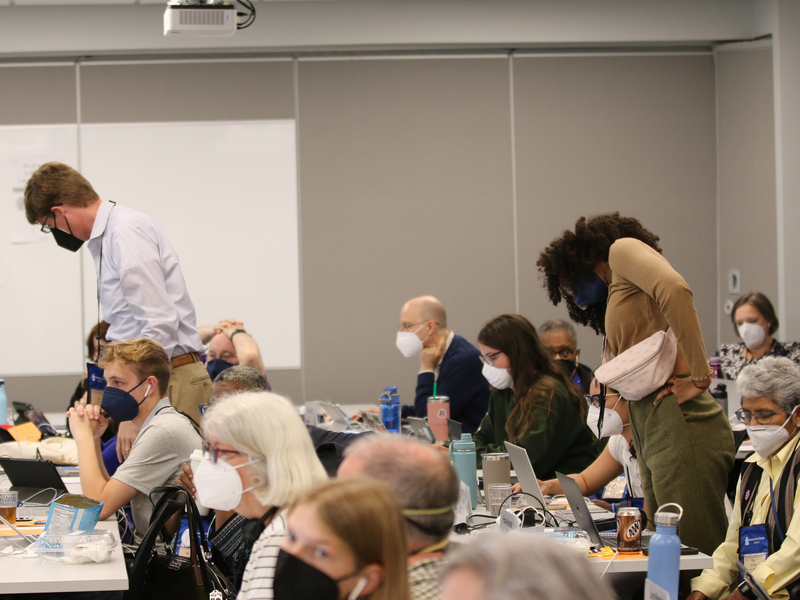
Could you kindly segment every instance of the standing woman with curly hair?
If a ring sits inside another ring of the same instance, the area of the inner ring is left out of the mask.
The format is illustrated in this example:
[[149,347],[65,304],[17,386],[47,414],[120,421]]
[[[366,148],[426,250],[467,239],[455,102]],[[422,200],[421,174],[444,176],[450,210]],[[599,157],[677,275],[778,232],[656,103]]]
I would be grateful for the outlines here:
[[474,437],[478,462],[483,453],[507,452],[504,443],[508,441],[525,448],[538,477],[542,479],[554,478],[556,470],[563,473],[580,472],[594,461],[598,454],[595,438],[586,424],[586,404],[578,389],[555,364],[549,352],[540,341],[532,324],[523,316],[505,313],[493,319],[483,327],[478,336],[484,375],[492,387],[488,411]]
[[678,502],[685,510],[679,526],[680,539],[710,555],[725,537],[726,521],[724,498],[728,476],[734,457],[732,432],[724,413],[706,389],[710,383],[710,369],[692,293],[687,284],[661,254],[657,236],[643,227],[638,220],[611,213],[577,220],[574,232],[567,230],[542,252],[537,262],[551,301],[556,305],[565,300],[571,319],[606,335],[606,343],[612,355],[618,355],[658,331],[672,329],[678,340],[678,354],[673,374],[662,388],[629,405],[633,439],[641,471],[646,511],[652,516],[659,506],[669,502]]

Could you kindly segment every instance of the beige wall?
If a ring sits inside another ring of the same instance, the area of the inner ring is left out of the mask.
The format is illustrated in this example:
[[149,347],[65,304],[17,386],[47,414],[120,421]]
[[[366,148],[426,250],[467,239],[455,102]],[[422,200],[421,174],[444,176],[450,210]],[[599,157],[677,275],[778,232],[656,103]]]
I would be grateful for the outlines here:
[[[666,255],[694,288],[706,339],[716,339],[715,139],[714,74],[712,55],[708,53],[679,55],[585,55],[530,57],[481,56],[280,61],[251,61],[86,65],[81,68],[81,105],[84,123],[123,120],[296,118],[298,122],[302,304],[304,362],[301,370],[270,373],[275,388],[297,400],[327,397],[343,403],[374,401],[385,384],[399,385],[402,399],[411,401],[417,362],[403,359],[393,345],[401,304],[412,296],[433,292],[447,305],[451,328],[473,341],[482,323],[501,312],[520,310],[536,323],[564,313],[548,304],[534,267],[539,250],[580,215],[616,210],[637,216],[661,236]],[[49,73],[22,66],[13,77],[24,77],[30,93],[16,98],[4,89],[9,69],[0,69],[0,94],[13,100],[3,111],[10,123],[33,123],[29,104],[51,106]],[[51,386],[37,388],[30,379],[9,378],[9,394],[59,411],[75,385],[62,379],[63,395],[56,398]],[[597,364],[597,338],[583,333],[585,362]],[[68,113],[75,105],[67,84],[57,109]],[[235,294],[248,292],[224,287],[235,313]]]
[[[735,301],[740,294],[729,293],[728,274],[733,268],[740,271],[741,293],[760,291],[768,296],[779,311],[778,292],[777,229],[775,175],[775,149],[772,70],[772,50],[762,45],[735,44],[728,48],[721,46],[716,52],[717,86],[719,216],[718,220],[719,238],[718,305],[720,342],[727,343],[739,341],[733,330],[729,315],[723,309],[727,301]],[[780,329],[777,334],[778,339],[785,339]]]

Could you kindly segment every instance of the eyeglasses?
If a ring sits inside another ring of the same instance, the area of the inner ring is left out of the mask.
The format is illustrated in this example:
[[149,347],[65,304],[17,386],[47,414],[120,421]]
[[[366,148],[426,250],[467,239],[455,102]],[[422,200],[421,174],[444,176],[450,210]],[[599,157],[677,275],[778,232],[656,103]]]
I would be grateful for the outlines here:
[[750,424],[754,416],[757,423],[763,425],[770,424],[774,415],[787,411],[784,409],[780,409],[776,411],[759,410],[753,413],[740,408],[734,413],[740,422],[747,424]]
[[[602,396],[601,394],[596,394],[592,395],[585,395],[584,397],[587,403],[591,406],[600,407]],[[606,393],[605,396],[606,398],[614,396],[620,397],[620,393]]]
[[498,351],[493,353],[485,355],[481,355],[480,358],[483,363],[490,366],[494,366],[494,360],[498,355],[502,353],[502,351]]
[[201,416],[204,416],[206,412],[210,405],[210,403],[206,403],[198,405],[198,409]]
[[[417,327],[425,325],[427,321],[417,323],[413,324],[406,323],[402,323],[399,330],[402,331],[407,332],[411,331],[415,333],[419,329],[413,329]],[[439,323],[434,323],[437,325]]]
[[202,445],[204,457],[208,457],[212,464],[216,464],[221,456],[227,454],[244,455],[245,453],[235,450],[219,449],[212,445],[210,442],[204,441]]
[[548,350],[553,357],[554,358],[558,358],[566,360],[573,359],[575,352],[575,350],[568,346],[564,346],[559,349],[554,349],[548,348]]
[[40,229],[41,232],[49,234],[51,231],[55,224],[55,218],[54,221],[54,225],[52,226],[47,224],[48,218],[49,220],[50,215],[47,215]]

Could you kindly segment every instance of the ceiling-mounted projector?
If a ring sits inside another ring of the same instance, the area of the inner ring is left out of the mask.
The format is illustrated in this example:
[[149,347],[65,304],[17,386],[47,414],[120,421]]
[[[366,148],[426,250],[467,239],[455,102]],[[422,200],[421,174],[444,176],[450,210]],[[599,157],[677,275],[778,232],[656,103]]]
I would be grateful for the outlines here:
[[179,0],[174,0],[168,3],[164,16],[164,36],[222,37],[234,35],[237,29],[237,12],[235,6],[225,1]]

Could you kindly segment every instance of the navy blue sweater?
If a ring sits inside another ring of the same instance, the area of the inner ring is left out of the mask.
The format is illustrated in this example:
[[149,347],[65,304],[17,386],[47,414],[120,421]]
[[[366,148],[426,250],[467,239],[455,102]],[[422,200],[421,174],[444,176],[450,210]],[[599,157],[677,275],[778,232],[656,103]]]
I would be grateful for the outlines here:
[[[461,422],[464,432],[474,433],[477,429],[487,412],[490,394],[489,385],[482,373],[482,367],[479,350],[462,337],[455,335],[439,366],[437,394],[450,397],[451,419]],[[427,398],[433,395],[433,385],[435,378],[433,371],[418,374],[414,406],[403,406],[403,416],[427,417]]]

